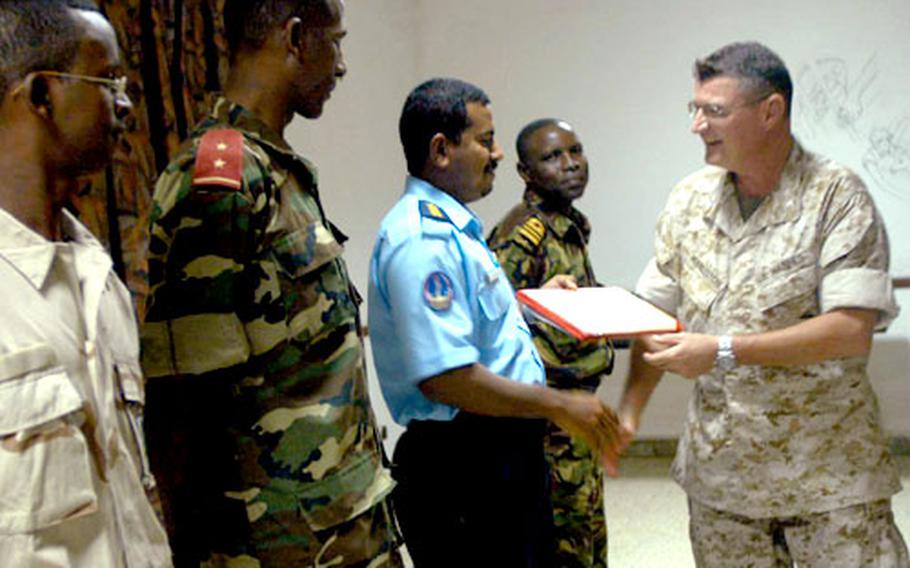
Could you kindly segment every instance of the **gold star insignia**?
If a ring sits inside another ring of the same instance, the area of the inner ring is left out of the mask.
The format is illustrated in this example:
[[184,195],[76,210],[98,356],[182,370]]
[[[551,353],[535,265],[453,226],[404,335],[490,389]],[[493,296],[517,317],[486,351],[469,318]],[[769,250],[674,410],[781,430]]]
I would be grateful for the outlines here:
[[222,142],[221,142],[216,145],[216,149],[220,151],[224,151],[228,149],[228,145]]
[[226,164],[225,160],[220,159],[216,159],[214,162],[214,166],[219,169],[223,168]]

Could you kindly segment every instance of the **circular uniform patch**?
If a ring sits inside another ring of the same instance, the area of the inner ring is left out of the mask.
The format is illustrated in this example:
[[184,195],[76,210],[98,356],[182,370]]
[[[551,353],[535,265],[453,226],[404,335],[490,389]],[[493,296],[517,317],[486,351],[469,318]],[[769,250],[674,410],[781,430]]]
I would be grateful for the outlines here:
[[448,310],[451,306],[454,295],[454,290],[452,282],[449,276],[443,272],[436,271],[429,274],[426,279],[423,286],[423,292],[425,300],[432,309],[438,311]]

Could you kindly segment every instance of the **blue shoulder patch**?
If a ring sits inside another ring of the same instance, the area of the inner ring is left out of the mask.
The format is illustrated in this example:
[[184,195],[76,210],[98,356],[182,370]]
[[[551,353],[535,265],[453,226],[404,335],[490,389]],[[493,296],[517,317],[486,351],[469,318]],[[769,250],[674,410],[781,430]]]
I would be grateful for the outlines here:
[[454,287],[451,279],[444,271],[435,271],[428,275],[424,282],[423,291],[424,298],[428,306],[435,311],[446,311],[451,307],[454,296]]
[[439,207],[433,203],[422,199],[419,203],[419,210],[422,218],[428,218],[439,221],[451,223],[451,221],[447,214]]

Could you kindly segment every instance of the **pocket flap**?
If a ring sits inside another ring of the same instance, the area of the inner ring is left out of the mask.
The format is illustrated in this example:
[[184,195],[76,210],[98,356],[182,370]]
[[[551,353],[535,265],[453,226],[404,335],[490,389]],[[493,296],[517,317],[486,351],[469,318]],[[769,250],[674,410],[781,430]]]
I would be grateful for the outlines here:
[[491,282],[485,282],[481,287],[478,293],[479,302],[482,310],[486,318],[491,321],[499,319],[507,310],[513,300],[513,296],[511,287],[505,284],[504,276]]
[[692,258],[684,267],[685,273],[680,280],[680,285],[688,299],[702,311],[707,312],[719,295],[723,285],[719,278],[696,258]]
[[761,284],[758,300],[758,308],[764,311],[818,289],[818,281],[815,274],[815,265],[804,267],[773,276]]
[[343,248],[336,240],[332,232],[320,223],[314,223],[305,228],[287,235],[277,240],[274,245],[274,254],[280,266],[292,276],[299,277],[325,264],[331,260],[341,255]]
[[379,502],[391,491],[393,483],[387,473],[381,466],[378,458],[370,453],[365,453],[354,458],[338,472],[308,486],[298,494],[302,512],[313,530],[324,530],[362,514]]
[[0,356],[0,409],[0,436],[7,436],[34,428],[50,422],[82,409],[82,399],[70,381],[62,367],[53,365],[55,358],[53,351],[45,344],[13,353]]
[[54,365],[56,361],[56,356],[53,350],[47,345],[41,344],[0,355],[0,383],[12,378],[20,376],[32,371],[48,368]]
[[115,367],[120,384],[122,398],[126,402],[144,405],[145,401],[144,390],[144,384],[141,372],[137,364],[132,364],[125,362],[119,361],[115,363]]

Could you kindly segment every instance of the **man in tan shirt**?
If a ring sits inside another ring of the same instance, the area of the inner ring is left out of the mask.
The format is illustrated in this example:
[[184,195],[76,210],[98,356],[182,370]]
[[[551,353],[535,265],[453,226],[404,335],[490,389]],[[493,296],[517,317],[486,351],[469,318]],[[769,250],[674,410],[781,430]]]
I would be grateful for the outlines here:
[[146,496],[155,489],[145,458],[140,420],[143,402],[143,384],[138,362],[138,335],[129,293],[112,271],[112,261],[99,242],[64,207],[77,188],[76,177],[103,168],[110,159],[114,138],[131,106],[119,70],[119,54],[113,29],[93,4],[46,0],[10,0],[0,4],[0,178],[0,473],[0,564],[6,566],[61,566],[85,568],[156,567],[172,566],[166,536]]
[[644,405],[665,370],[694,380],[695,388],[672,474],[689,495],[692,551],[699,566],[790,566],[794,562],[802,568],[876,566],[907,567],[907,548],[893,521],[889,498],[901,488],[880,428],[876,400],[865,369],[874,329],[884,329],[897,313],[888,268],[888,243],[884,225],[862,181],[846,168],[803,149],[790,132],[792,85],[786,67],[777,55],[758,43],[737,43],[726,46],[696,62],[692,131],[704,140],[707,167],[687,177],[674,188],[656,226],[655,257],[639,279],[638,293],[676,315],[688,331],[635,341],[630,372],[619,414],[627,430],[635,432]]

